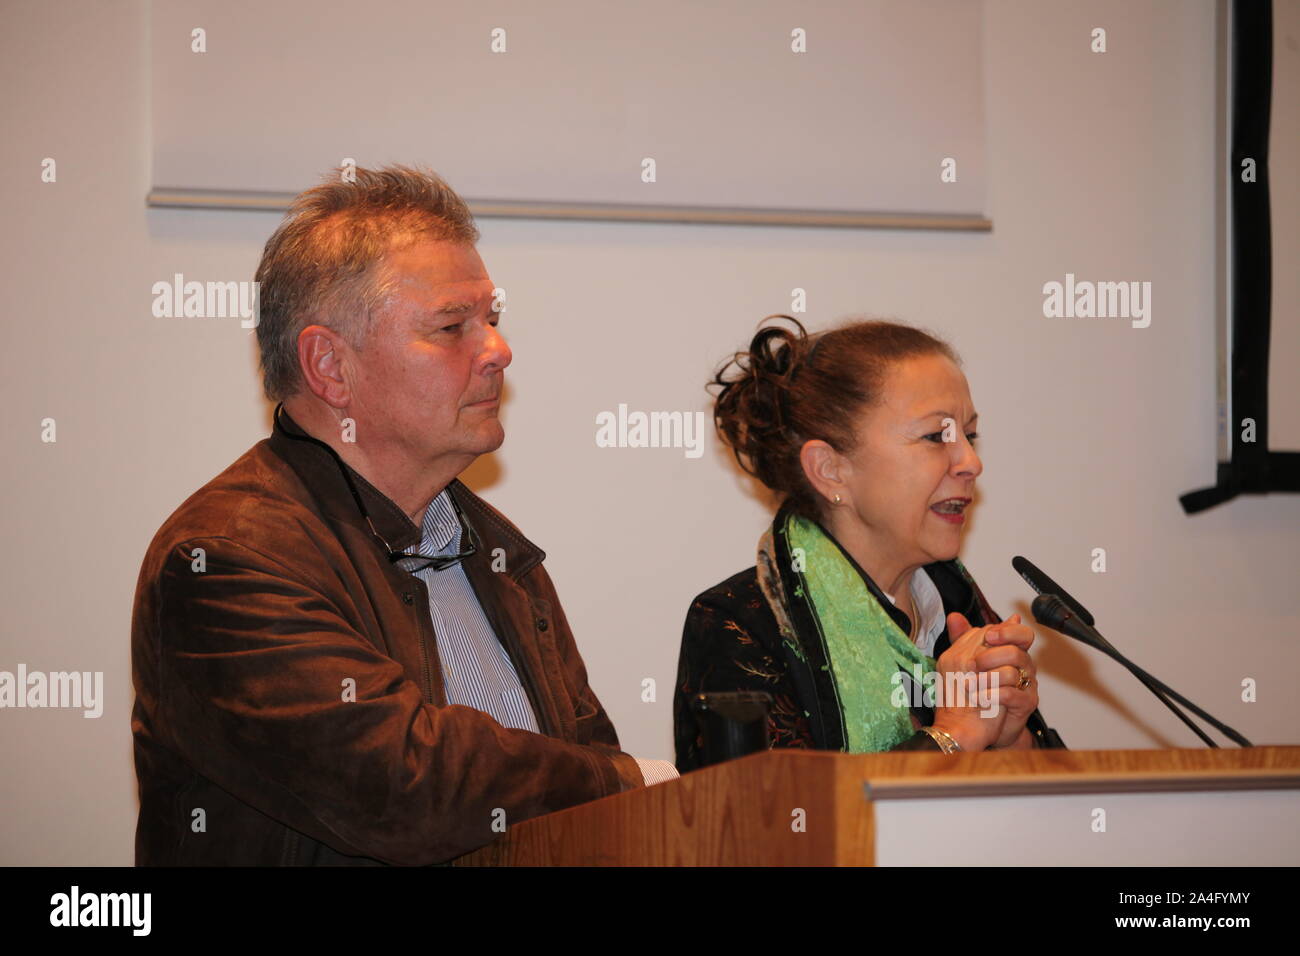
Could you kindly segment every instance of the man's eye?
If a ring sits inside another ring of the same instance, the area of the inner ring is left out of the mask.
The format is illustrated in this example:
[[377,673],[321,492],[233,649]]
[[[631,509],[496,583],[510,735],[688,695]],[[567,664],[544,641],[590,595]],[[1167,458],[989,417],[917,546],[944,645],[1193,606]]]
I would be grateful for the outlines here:
[[441,327],[438,331],[447,332],[458,332],[462,327],[464,323],[457,323]]

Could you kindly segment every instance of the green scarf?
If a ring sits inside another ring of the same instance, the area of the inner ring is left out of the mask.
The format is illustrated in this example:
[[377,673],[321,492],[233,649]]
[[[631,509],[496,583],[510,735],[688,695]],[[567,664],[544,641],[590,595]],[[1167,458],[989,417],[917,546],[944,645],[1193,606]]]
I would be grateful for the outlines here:
[[[873,596],[864,579],[839,546],[817,523],[787,513],[759,540],[758,577],[762,589],[777,618],[784,640],[803,658],[802,647],[815,640],[823,645],[846,732],[846,751],[855,753],[887,751],[915,734],[908,707],[895,705],[906,689],[897,676],[901,666],[910,675],[918,664],[924,675],[936,671],[936,661],[921,651]],[[785,536],[791,558],[789,568],[778,566],[772,531]],[[792,621],[811,619],[815,634],[798,634]],[[792,615],[789,601],[802,602],[806,615]]]

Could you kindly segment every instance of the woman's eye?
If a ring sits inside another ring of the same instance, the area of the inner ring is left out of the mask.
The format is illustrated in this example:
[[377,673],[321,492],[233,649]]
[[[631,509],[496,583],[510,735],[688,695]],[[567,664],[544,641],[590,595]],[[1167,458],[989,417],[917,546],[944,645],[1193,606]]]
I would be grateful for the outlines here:
[[[922,436],[927,440],[938,443],[943,442],[943,432],[941,431]],[[968,441],[973,443],[980,435],[976,432],[967,433],[966,437]]]
[[973,432],[966,435],[968,441],[972,443],[979,438],[979,434],[977,432]]
[[446,326],[440,328],[439,331],[446,332],[458,332],[462,327],[464,323],[457,323]]

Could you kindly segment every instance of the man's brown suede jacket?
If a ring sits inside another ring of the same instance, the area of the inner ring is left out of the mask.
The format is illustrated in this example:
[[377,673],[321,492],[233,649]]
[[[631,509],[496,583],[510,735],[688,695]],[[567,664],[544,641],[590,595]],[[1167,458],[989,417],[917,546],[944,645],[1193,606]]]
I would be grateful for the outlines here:
[[137,865],[420,865],[446,861],[491,841],[508,824],[643,785],[635,759],[619,750],[615,729],[593,692],[539,548],[457,480],[449,487],[479,545],[463,565],[483,609],[514,663],[534,709],[541,734],[505,728],[477,709],[447,705],[424,583],[390,561],[381,537],[396,551],[416,547],[421,532],[395,503],[349,469],[374,528],[361,513],[334,454],[280,413],[273,433],[187,500],[159,529],[142,564],[133,610],[132,661],[136,699],[132,720],[140,805],[136,837]]

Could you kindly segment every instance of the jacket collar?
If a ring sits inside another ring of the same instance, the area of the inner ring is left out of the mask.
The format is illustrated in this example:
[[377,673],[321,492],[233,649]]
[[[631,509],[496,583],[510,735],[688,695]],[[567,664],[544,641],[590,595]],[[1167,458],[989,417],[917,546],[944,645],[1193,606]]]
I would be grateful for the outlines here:
[[[305,432],[279,404],[273,414],[274,422],[270,443],[273,450],[291,466],[320,502],[322,511],[343,522],[365,529],[369,527],[394,550],[408,550],[416,547],[420,539],[420,530],[397,505],[342,460],[330,446]],[[355,498],[348,483],[348,477],[357,491]],[[364,514],[356,501],[359,497],[364,508]]]
[[504,558],[504,571],[513,579],[517,580],[545,559],[545,552],[522,534],[508,519],[464,485],[458,478],[447,486],[452,498],[460,508],[468,525],[478,535],[486,550],[476,554],[472,560],[490,563],[493,571],[502,570],[495,559]]
[[984,616],[975,598],[973,589],[958,569],[954,560],[936,562],[923,567],[934,584],[941,597],[945,615],[954,611],[961,612],[975,626],[982,626]]
[[[269,442],[272,451],[288,463],[319,502],[322,512],[341,522],[374,533],[376,547],[382,548],[385,541],[392,551],[417,551],[422,537],[422,529],[410,520],[401,508],[341,459],[333,449],[301,428],[279,404],[273,416],[274,423]],[[455,479],[448,485],[448,490],[486,551],[486,558],[504,557],[507,574],[517,579],[545,558],[544,552],[525,537],[497,511]],[[365,510],[358,507],[357,497]]]

